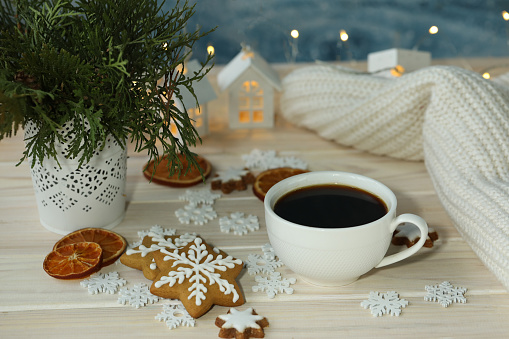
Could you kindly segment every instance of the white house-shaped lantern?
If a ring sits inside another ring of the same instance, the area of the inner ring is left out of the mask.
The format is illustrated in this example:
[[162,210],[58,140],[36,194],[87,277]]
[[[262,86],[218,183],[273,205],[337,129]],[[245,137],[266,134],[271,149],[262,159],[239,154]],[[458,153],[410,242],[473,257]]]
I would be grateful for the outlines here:
[[[197,107],[196,100],[186,87],[179,87],[180,93],[182,96],[182,103],[178,99],[174,98],[175,103],[180,110],[182,110],[181,103],[185,105],[188,114],[194,126],[201,137],[205,136],[209,134],[208,109],[208,102],[218,98],[211,84],[205,75],[200,81],[193,83],[193,89],[199,104]],[[192,75],[196,72],[200,72],[201,66],[197,60],[191,60],[185,64],[184,75],[188,74]]]
[[408,73],[431,65],[431,53],[425,51],[411,50],[394,48],[392,49],[369,53],[367,58],[368,66],[368,72],[372,73],[379,76],[388,77],[399,76],[404,73]]
[[229,100],[229,122],[230,128],[270,128],[274,126],[274,90],[281,91],[281,83],[278,75],[260,55],[248,47],[244,47],[241,52],[224,67],[218,75],[217,81],[221,91],[228,90]]

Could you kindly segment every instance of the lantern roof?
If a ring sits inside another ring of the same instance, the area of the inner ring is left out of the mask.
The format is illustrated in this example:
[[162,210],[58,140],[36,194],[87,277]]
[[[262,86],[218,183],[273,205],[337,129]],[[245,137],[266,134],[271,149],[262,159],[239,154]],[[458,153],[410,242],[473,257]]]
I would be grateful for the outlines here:
[[232,83],[246,71],[250,69],[254,70],[257,73],[271,85],[279,91],[282,89],[279,77],[276,71],[255,51],[248,46],[243,46],[241,52],[234,57],[219,73],[217,79],[220,90],[223,91],[227,89]]

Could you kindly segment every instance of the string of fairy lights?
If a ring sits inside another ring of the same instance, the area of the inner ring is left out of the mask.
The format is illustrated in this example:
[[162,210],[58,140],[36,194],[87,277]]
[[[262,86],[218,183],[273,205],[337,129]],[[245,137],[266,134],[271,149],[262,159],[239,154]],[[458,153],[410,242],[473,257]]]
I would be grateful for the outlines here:
[[[300,34],[297,29],[291,29],[288,35],[289,37],[288,42],[290,50],[286,57],[288,62],[293,63],[295,62],[299,53],[298,43]],[[340,50],[347,60],[351,60],[353,57],[349,45],[349,35],[345,29],[339,30],[337,47]],[[414,50],[418,50],[422,43],[428,38],[439,33],[439,28],[435,24],[429,27],[427,34],[422,35],[413,47]],[[491,79],[491,73],[489,72],[496,68],[504,68],[509,67],[509,65],[503,64],[505,65],[496,65],[482,71],[481,74],[486,79]],[[506,23],[506,28],[507,44],[509,47],[509,12],[505,10],[501,12],[502,18]],[[215,48],[212,44],[208,44],[206,50],[207,54],[215,54]],[[338,54],[337,60],[341,59],[339,54]]]

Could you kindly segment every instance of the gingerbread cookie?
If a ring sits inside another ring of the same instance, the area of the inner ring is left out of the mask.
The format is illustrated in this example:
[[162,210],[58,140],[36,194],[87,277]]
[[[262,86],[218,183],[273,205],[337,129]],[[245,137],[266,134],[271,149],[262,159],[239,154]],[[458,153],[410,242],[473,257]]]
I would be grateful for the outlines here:
[[235,279],[243,268],[243,262],[228,255],[224,252],[207,244],[202,238],[198,237],[181,249],[162,249],[153,253],[156,263],[160,270],[150,289],[151,293],[162,298],[179,299],[192,317],[197,318],[206,313],[214,304],[228,307],[241,306],[244,302],[244,297]]
[[142,271],[145,277],[150,280],[155,279],[159,273],[159,270],[153,256],[154,252],[164,249],[172,250],[182,248],[197,237],[196,233],[186,233],[182,235],[165,236],[150,231],[149,234],[142,239],[142,244],[134,248],[128,250],[120,257],[120,261],[125,265]]
[[259,338],[264,338],[264,328],[269,326],[269,323],[265,317],[259,315],[251,308],[241,311],[231,308],[226,315],[221,315],[216,318],[215,325],[221,328],[218,336],[221,338],[234,338],[238,339]]
[[246,168],[242,169],[236,168],[230,168],[225,171],[219,171],[211,181],[211,188],[214,190],[218,190],[220,189],[223,193],[228,194],[235,190],[246,190],[248,184],[254,183],[255,179],[254,175]]
[[[417,227],[413,227],[405,223],[398,226],[395,231],[392,240],[392,244],[400,246],[403,245],[410,247],[416,244],[420,239],[420,231]],[[428,230],[428,235],[426,240],[423,246],[429,248],[433,247],[433,242],[438,239],[438,234],[433,228],[429,227]]]

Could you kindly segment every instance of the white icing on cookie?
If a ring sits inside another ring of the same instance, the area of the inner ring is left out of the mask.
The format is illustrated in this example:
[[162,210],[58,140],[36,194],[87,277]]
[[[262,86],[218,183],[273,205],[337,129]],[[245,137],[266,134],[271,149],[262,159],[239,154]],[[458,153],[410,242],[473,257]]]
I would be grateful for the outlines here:
[[219,171],[218,170],[217,175],[214,179],[214,181],[216,180],[220,180],[223,182],[227,182],[231,180],[237,181],[238,180],[242,180],[242,177],[248,174],[249,170],[242,169],[236,168],[229,168],[225,171]]
[[[405,223],[402,224],[398,226],[397,225],[396,231],[398,231],[395,236],[396,237],[406,238],[410,241],[414,241],[418,238],[420,238],[421,232],[420,234],[420,229],[416,227],[413,227],[413,225]],[[433,228],[429,227],[428,230],[428,234],[431,233],[435,232]],[[426,239],[430,239],[429,234]]]
[[239,299],[239,295],[233,284],[230,284],[228,280],[222,278],[220,273],[233,268],[237,265],[241,265],[242,261],[229,256],[223,258],[221,254],[214,255],[209,253],[206,246],[201,238],[196,237],[193,244],[188,249],[187,253],[176,249],[172,251],[161,249],[161,253],[167,254],[163,260],[167,261],[174,260],[172,267],[183,265],[163,276],[154,285],[157,289],[166,284],[171,287],[177,284],[182,284],[187,278],[192,284],[189,290],[188,300],[194,298],[197,306],[201,305],[202,301],[206,299],[207,288],[204,284],[208,282],[209,285],[218,284],[220,291],[227,295],[232,294],[233,303]]
[[230,313],[224,315],[220,315],[217,317],[226,322],[220,327],[227,329],[233,328],[240,332],[244,332],[248,328],[260,329],[261,327],[255,322],[261,320],[265,317],[253,314],[253,309],[249,308],[243,311],[239,311],[231,307]]

